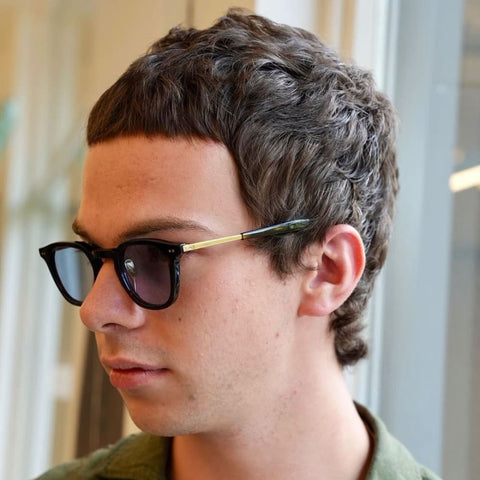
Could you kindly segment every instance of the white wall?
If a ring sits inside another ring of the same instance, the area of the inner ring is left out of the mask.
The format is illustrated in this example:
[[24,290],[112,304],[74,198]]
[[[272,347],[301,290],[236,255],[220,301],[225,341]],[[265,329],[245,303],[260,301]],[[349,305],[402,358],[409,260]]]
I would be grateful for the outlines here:
[[447,186],[452,167],[455,144],[457,96],[462,24],[462,2],[452,2],[448,0],[406,0],[400,3],[396,85],[394,99],[401,121],[398,148],[401,184],[395,230],[386,272],[383,355],[383,367],[381,383],[380,413],[394,434],[412,450],[419,460],[437,472],[442,473],[445,371],[448,314],[451,196]]

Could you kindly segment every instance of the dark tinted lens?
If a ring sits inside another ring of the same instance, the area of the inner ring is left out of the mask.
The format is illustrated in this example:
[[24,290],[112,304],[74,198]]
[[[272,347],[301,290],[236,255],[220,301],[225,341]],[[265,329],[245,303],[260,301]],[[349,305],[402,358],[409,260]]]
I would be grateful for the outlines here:
[[82,302],[90,290],[94,282],[94,272],[91,264],[86,254],[80,249],[72,247],[67,247],[55,250],[55,263],[58,275],[67,293],[75,300]]
[[168,256],[156,245],[148,244],[137,244],[128,246],[125,250],[123,267],[131,287],[143,301],[155,305],[161,305],[167,302],[170,296],[171,286],[169,260]]

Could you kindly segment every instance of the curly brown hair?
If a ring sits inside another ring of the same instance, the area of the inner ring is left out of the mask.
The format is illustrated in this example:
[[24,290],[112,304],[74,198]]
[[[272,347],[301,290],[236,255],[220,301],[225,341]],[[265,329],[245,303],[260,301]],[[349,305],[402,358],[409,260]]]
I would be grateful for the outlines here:
[[298,218],[311,218],[310,226],[298,234],[261,239],[254,244],[269,253],[274,269],[283,276],[300,265],[301,254],[309,244],[323,239],[328,228],[337,224],[349,224],[359,231],[365,246],[366,268],[355,290],[345,303],[332,314],[331,328],[334,332],[336,354],[340,365],[351,365],[367,354],[367,345],[361,335],[362,317],[376,277],[385,260],[398,184],[395,149],[396,117],[390,101],[376,89],[371,74],[353,65],[345,63],[316,36],[304,30],[274,23],[262,17],[233,9],[210,28],[203,30],[175,28],[151,46],[100,98],[91,111],[86,133],[89,146],[116,137],[136,134],[196,137],[220,142],[228,148],[237,165],[243,199],[252,216],[260,227]]

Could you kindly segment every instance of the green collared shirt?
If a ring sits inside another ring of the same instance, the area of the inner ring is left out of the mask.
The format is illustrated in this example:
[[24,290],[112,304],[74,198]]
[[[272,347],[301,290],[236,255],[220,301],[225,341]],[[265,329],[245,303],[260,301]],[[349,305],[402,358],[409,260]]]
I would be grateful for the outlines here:
[[[37,480],[166,480],[172,440],[168,438],[157,437],[144,433],[140,433],[126,438],[111,447],[98,450],[89,456],[57,467],[40,476]],[[372,462],[366,480],[439,480],[438,477],[416,462],[406,448],[390,435],[383,423],[375,417],[364,407],[357,405],[357,409],[375,439],[375,447]]]
[[421,465],[417,463],[408,450],[397,440],[389,433],[386,427],[381,420],[375,417],[364,407],[357,404],[357,409],[362,419],[372,433],[375,440],[375,446],[372,461],[367,476],[366,480],[441,480],[437,476]]

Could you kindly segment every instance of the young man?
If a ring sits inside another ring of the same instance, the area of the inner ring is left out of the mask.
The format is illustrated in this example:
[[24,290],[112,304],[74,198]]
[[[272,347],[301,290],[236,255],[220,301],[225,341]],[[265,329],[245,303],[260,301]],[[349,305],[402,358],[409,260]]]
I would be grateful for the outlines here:
[[409,454],[366,409],[352,402],[341,371],[367,355],[360,318],[385,257],[398,184],[394,145],[396,124],[392,106],[375,88],[370,74],[343,62],[312,34],[268,21],[260,17],[232,11],[206,31],[174,29],[139,59],[103,94],[91,112],[87,132],[89,151],[84,173],[82,202],[73,228],[83,242],[54,244],[40,250],[65,298],[80,307],[81,320],[96,336],[100,361],[123,398],[133,420],[145,432],[45,474],[41,479],[166,479],[184,480],[345,479],[434,479],[434,475],[416,463]]

